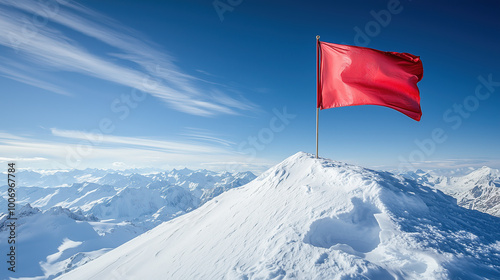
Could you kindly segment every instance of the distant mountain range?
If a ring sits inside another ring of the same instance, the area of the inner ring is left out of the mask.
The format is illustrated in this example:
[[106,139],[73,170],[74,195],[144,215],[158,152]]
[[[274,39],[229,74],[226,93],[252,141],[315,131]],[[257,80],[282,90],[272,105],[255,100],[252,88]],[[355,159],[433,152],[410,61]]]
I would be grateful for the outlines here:
[[408,172],[400,175],[414,180],[423,185],[435,188],[455,198],[458,205],[468,209],[476,210],[496,216],[500,218],[500,171],[487,167],[483,167],[476,170],[470,171],[464,175],[456,176],[449,176],[439,175],[432,171],[426,171],[418,170],[415,172]]
[[[41,276],[45,279],[50,279],[87,262],[164,222],[191,211],[227,190],[241,186],[253,180],[256,176],[250,172],[233,173],[183,169],[166,172],[143,174],[92,169],[51,172],[20,171],[16,173],[17,186],[18,244],[19,267],[16,276],[29,277]],[[6,185],[0,187],[0,232],[6,232],[7,216]],[[0,245],[0,252],[7,252],[7,243],[3,241]],[[1,267],[2,271],[7,271],[6,263],[2,262]]]
[[[392,186],[403,184],[397,196],[410,204],[416,194],[429,208],[438,200],[440,205],[450,207],[454,204],[500,217],[500,171],[486,167],[475,170],[471,169],[458,170],[451,175],[436,171],[419,170],[396,175],[385,172],[376,172],[335,162],[324,161],[320,166],[306,154],[300,153],[260,176],[260,183],[254,183],[245,187],[247,195],[224,195],[223,203],[234,205],[229,208],[218,207],[219,195],[247,184],[257,177],[250,172],[233,173],[183,169],[166,172],[144,172],[140,170],[114,171],[94,169],[48,172],[22,171],[16,173],[18,206],[18,271],[15,276],[40,279],[52,279],[87,263],[152,229],[160,237],[177,231],[182,235],[192,235],[196,239],[201,237],[172,225],[161,234],[155,227],[198,209],[197,213],[176,222],[200,232],[213,226],[226,230],[229,236],[221,235],[216,229],[203,238],[218,237],[220,243],[234,235],[234,242],[247,242],[249,225],[226,229],[218,217],[204,212],[219,209],[220,215],[232,213],[238,217],[255,221],[254,228],[260,225],[259,219],[286,219],[294,211],[291,207],[313,193],[329,193],[329,189],[321,186],[332,184],[342,192],[351,192],[344,200],[353,202],[351,206],[347,204],[340,208],[341,200],[330,200],[322,195],[304,205],[304,211],[314,210],[316,217],[323,205],[328,208],[316,221],[311,221],[310,230],[303,237],[305,243],[322,248],[326,248],[338,241],[336,248],[349,255],[362,256],[379,242],[371,233],[375,220],[382,227],[381,220],[369,218],[385,211],[376,201],[382,199],[391,210],[394,219],[411,219],[404,213],[399,211],[416,206],[401,204],[401,209],[397,209],[396,204],[386,202],[388,196],[384,195],[367,204],[358,200],[358,192],[373,195],[364,186],[371,186],[375,179],[377,192],[394,191]],[[274,263],[272,269],[263,263],[249,268],[237,267],[227,275],[267,278],[261,275],[281,276],[288,270]],[[6,232],[7,186],[0,186],[0,234]],[[417,276],[435,275],[429,268],[422,275],[423,267],[434,265],[432,260],[417,264],[408,259],[407,267],[415,267],[401,274]],[[290,236],[281,236],[277,220],[276,228],[257,229],[258,236],[275,238],[293,241]],[[319,255],[315,265],[323,266],[331,261],[338,261],[339,254],[325,251]],[[376,275],[387,276],[388,267],[383,270],[374,270]],[[365,267],[349,267],[355,271],[369,269],[375,262]],[[0,252],[6,252],[8,244],[3,241],[0,245]],[[279,192],[283,197],[275,194],[272,188],[289,188]],[[300,170],[300,183],[291,180]],[[340,212],[353,208],[351,216]],[[257,187],[266,188],[254,193],[251,188]],[[437,196],[424,194],[429,190],[433,190]],[[178,242],[195,242],[182,239],[176,235]],[[0,267],[5,272],[7,265],[3,261]],[[356,231],[361,225],[367,229],[361,232]],[[272,256],[273,244],[266,252]],[[436,220],[432,227],[445,222]],[[298,229],[309,226],[305,224],[297,225]],[[227,222],[239,224],[228,217]],[[410,226],[403,221],[399,226]],[[460,215],[467,213],[453,210]],[[463,223],[468,224],[467,218],[463,218]],[[277,204],[271,208],[273,200]],[[356,263],[362,261],[354,257]],[[251,197],[260,196],[260,200]],[[477,235],[471,228],[470,232]],[[345,272],[334,270],[341,274]]]

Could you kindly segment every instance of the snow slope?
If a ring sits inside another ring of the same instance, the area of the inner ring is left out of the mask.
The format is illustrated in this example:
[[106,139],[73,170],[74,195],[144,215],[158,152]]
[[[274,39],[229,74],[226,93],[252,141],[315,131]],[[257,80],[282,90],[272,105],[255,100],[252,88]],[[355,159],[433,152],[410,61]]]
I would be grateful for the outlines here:
[[500,279],[500,218],[458,207],[453,199],[436,190],[388,173],[374,171],[325,159],[315,159],[311,154],[297,153],[266,172],[245,186],[227,191],[194,211],[165,223],[109,252],[98,259],[66,274],[57,279],[317,279]]
[[[16,273],[11,275],[7,270],[7,263],[2,262],[1,267],[0,279],[7,279],[7,276],[28,277],[45,276],[49,277],[71,269],[75,264],[71,257],[77,254],[85,256],[99,250],[113,248],[135,237],[143,231],[136,230],[133,226],[126,224],[119,226],[114,225],[114,231],[112,235],[102,236],[97,233],[93,225],[101,223],[82,215],[79,215],[60,207],[54,207],[43,212],[36,208],[32,208],[29,204],[20,208],[17,213],[16,247],[17,253]],[[6,237],[7,215],[0,215],[0,233]],[[0,252],[7,252],[8,245],[6,241],[1,243]],[[38,279],[46,279],[44,277]]]

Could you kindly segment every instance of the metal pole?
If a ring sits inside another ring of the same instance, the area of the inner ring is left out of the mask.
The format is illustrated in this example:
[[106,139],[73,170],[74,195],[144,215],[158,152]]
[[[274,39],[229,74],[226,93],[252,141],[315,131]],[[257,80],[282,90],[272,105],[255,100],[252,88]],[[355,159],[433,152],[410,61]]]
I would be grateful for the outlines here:
[[318,144],[319,122],[319,111],[318,100],[319,80],[319,54],[318,45],[320,37],[318,34],[316,37],[317,41],[316,42],[316,50],[317,56],[316,54],[317,62],[316,60],[317,67],[316,71],[317,81],[317,101],[316,120],[316,158],[318,158]]
[[317,108],[316,113],[316,158],[318,158],[318,130],[319,114],[319,108]]

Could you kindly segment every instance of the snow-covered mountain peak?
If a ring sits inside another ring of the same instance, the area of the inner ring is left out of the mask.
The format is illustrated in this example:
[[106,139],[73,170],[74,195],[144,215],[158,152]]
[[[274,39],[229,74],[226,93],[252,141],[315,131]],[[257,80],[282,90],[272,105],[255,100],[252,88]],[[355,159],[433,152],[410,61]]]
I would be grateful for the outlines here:
[[418,169],[414,172],[417,174],[425,174],[426,172],[421,169]]
[[170,174],[175,175],[183,175],[185,176],[193,172],[193,170],[187,168],[177,169],[174,168],[170,173]]
[[17,214],[18,217],[29,216],[37,213],[41,211],[37,208],[33,208],[28,202],[26,205],[22,206],[19,210]]
[[142,279],[417,279],[494,278],[500,276],[500,218],[458,207],[453,199],[440,192],[386,172],[379,172],[322,158],[316,159],[313,155],[301,152],[288,158],[243,187],[231,189],[193,211],[161,225],[100,257],[98,261],[92,262],[61,277],[61,279],[109,279],[113,278]]
[[464,181],[474,181],[478,182],[491,181],[498,181],[500,178],[500,170],[496,169],[493,169],[489,167],[483,166],[483,167],[473,171],[467,175],[466,174],[463,178]]
[[472,209],[500,217],[500,170],[484,166],[478,169],[468,168],[463,168],[462,172],[458,172],[459,176],[440,175],[436,175],[441,172],[430,171],[426,173],[420,174],[413,172],[407,172],[401,175],[409,179],[414,180],[420,184],[437,189],[455,198],[458,205],[468,209]]

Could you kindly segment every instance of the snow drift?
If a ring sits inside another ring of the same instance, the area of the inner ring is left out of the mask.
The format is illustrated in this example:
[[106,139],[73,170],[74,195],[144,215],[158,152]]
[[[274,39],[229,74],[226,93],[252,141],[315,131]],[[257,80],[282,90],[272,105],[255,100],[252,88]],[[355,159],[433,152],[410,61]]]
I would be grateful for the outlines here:
[[500,278],[500,218],[457,206],[455,200],[439,191],[390,173],[379,172],[325,159],[316,159],[310,154],[298,153],[269,170],[247,185],[227,191],[194,211],[165,223],[109,252],[98,259],[64,275],[57,279],[328,279],[466,279]]

